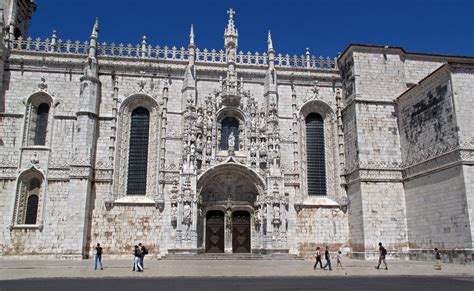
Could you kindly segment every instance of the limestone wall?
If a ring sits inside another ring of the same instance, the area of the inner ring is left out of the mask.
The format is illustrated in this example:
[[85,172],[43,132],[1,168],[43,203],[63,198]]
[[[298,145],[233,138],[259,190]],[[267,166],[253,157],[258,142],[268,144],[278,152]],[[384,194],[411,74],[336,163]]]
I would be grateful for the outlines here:
[[470,248],[472,244],[471,239],[471,232],[463,179],[462,167],[457,166],[411,179],[405,182],[405,187],[407,211],[408,234],[411,248],[418,249],[431,249],[435,247],[442,249],[465,248]]

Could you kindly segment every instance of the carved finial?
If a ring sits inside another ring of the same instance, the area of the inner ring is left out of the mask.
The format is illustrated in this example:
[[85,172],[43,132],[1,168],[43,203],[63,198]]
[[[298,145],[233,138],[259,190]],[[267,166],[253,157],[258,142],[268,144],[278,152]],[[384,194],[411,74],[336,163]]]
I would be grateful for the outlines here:
[[273,51],[273,46],[271,34],[271,32],[269,29],[268,34],[268,38],[267,42],[268,46],[268,51],[270,51],[268,52]]
[[139,85],[139,90],[137,90],[141,93],[145,91],[146,80],[145,80],[144,76],[145,72],[143,71],[140,72],[141,76],[140,79],[137,83],[138,87]]
[[94,24],[92,32],[91,37],[94,36],[97,38],[99,30],[99,21],[97,16],[96,19],[96,20]]
[[190,34],[189,36],[190,40],[189,45],[190,47],[195,45],[194,38],[195,37],[194,32],[193,26],[191,23]]
[[313,94],[313,98],[317,98],[319,97],[319,93],[318,80],[315,80],[314,82],[313,89],[312,87],[311,91]]
[[235,11],[231,8],[227,10],[227,14],[229,15],[229,19],[232,20],[233,18],[234,13],[235,15]]
[[42,75],[41,80],[38,84],[38,86],[37,84],[39,90],[42,91],[46,91],[48,86],[46,83],[46,80],[44,76],[43,77]]
[[37,152],[34,152],[30,159],[31,164],[33,165],[37,165],[39,162],[39,160]]
[[[225,30],[225,38],[237,38],[238,34],[237,29],[235,29],[234,21],[233,17],[234,17],[235,12],[231,7],[227,12],[227,13],[229,16],[229,18],[227,26]],[[236,40],[232,40],[235,42],[235,46],[237,46],[236,41],[238,40],[234,39]]]

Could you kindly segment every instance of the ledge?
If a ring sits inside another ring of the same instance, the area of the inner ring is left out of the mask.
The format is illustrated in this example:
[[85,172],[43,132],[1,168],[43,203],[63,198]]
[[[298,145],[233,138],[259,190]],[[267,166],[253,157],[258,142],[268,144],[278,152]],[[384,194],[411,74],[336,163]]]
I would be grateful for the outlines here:
[[308,197],[301,203],[295,203],[294,207],[295,207],[296,211],[298,212],[305,208],[341,208],[345,205],[341,205],[335,201],[329,198],[320,196],[318,197]]
[[13,230],[38,230],[42,231],[43,227],[42,225],[38,224],[18,224],[14,225],[11,225],[10,228],[11,232]]
[[153,200],[143,195],[129,195],[116,199],[113,203],[113,204],[118,206],[123,205],[138,205],[151,206],[155,206],[156,202]]
[[335,201],[329,198],[320,196],[318,197],[307,197],[303,202],[301,205],[306,206],[314,206],[333,207],[337,207],[341,206]]

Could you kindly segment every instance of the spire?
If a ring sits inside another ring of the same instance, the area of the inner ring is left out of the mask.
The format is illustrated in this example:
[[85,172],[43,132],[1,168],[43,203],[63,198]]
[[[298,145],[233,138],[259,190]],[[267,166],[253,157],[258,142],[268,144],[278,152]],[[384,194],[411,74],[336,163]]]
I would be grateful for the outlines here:
[[189,48],[192,47],[194,48],[195,44],[194,39],[195,35],[194,34],[194,29],[192,23],[191,25],[190,32],[189,39],[190,37],[189,46],[188,46]]
[[97,38],[98,37],[99,25],[98,17],[96,17],[96,20],[93,27],[91,35],[91,39],[93,37]]
[[224,36],[225,44],[226,49],[233,48],[237,49],[238,43],[238,30],[235,28],[234,19],[233,19],[235,12],[231,7],[227,12],[229,16],[229,18],[227,26],[225,30]]
[[94,24],[90,38],[89,57],[92,58],[96,58],[97,50],[97,41],[98,37],[99,25],[98,18],[96,18],[95,24]]
[[268,52],[273,52],[274,50],[272,41],[271,32],[269,29],[268,34],[268,38],[267,42],[268,46]]

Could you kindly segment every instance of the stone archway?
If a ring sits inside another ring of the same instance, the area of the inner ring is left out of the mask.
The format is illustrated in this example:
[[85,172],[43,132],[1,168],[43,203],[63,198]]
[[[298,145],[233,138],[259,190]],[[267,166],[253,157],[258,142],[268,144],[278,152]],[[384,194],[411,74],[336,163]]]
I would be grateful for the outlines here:
[[203,218],[200,222],[202,226],[197,228],[202,230],[198,235],[198,241],[207,252],[219,252],[217,245],[220,242],[221,236],[219,224],[223,218],[224,229],[223,234],[224,238],[224,252],[229,253],[250,253],[256,246],[251,244],[261,236],[260,229],[257,229],[254,224],[254,211],[257,207],[258,198],[264,187],[263,181],[256,173],[244,166],[236,163],[231,162],[222,164],[208,170],[198,179],[197,186]]

